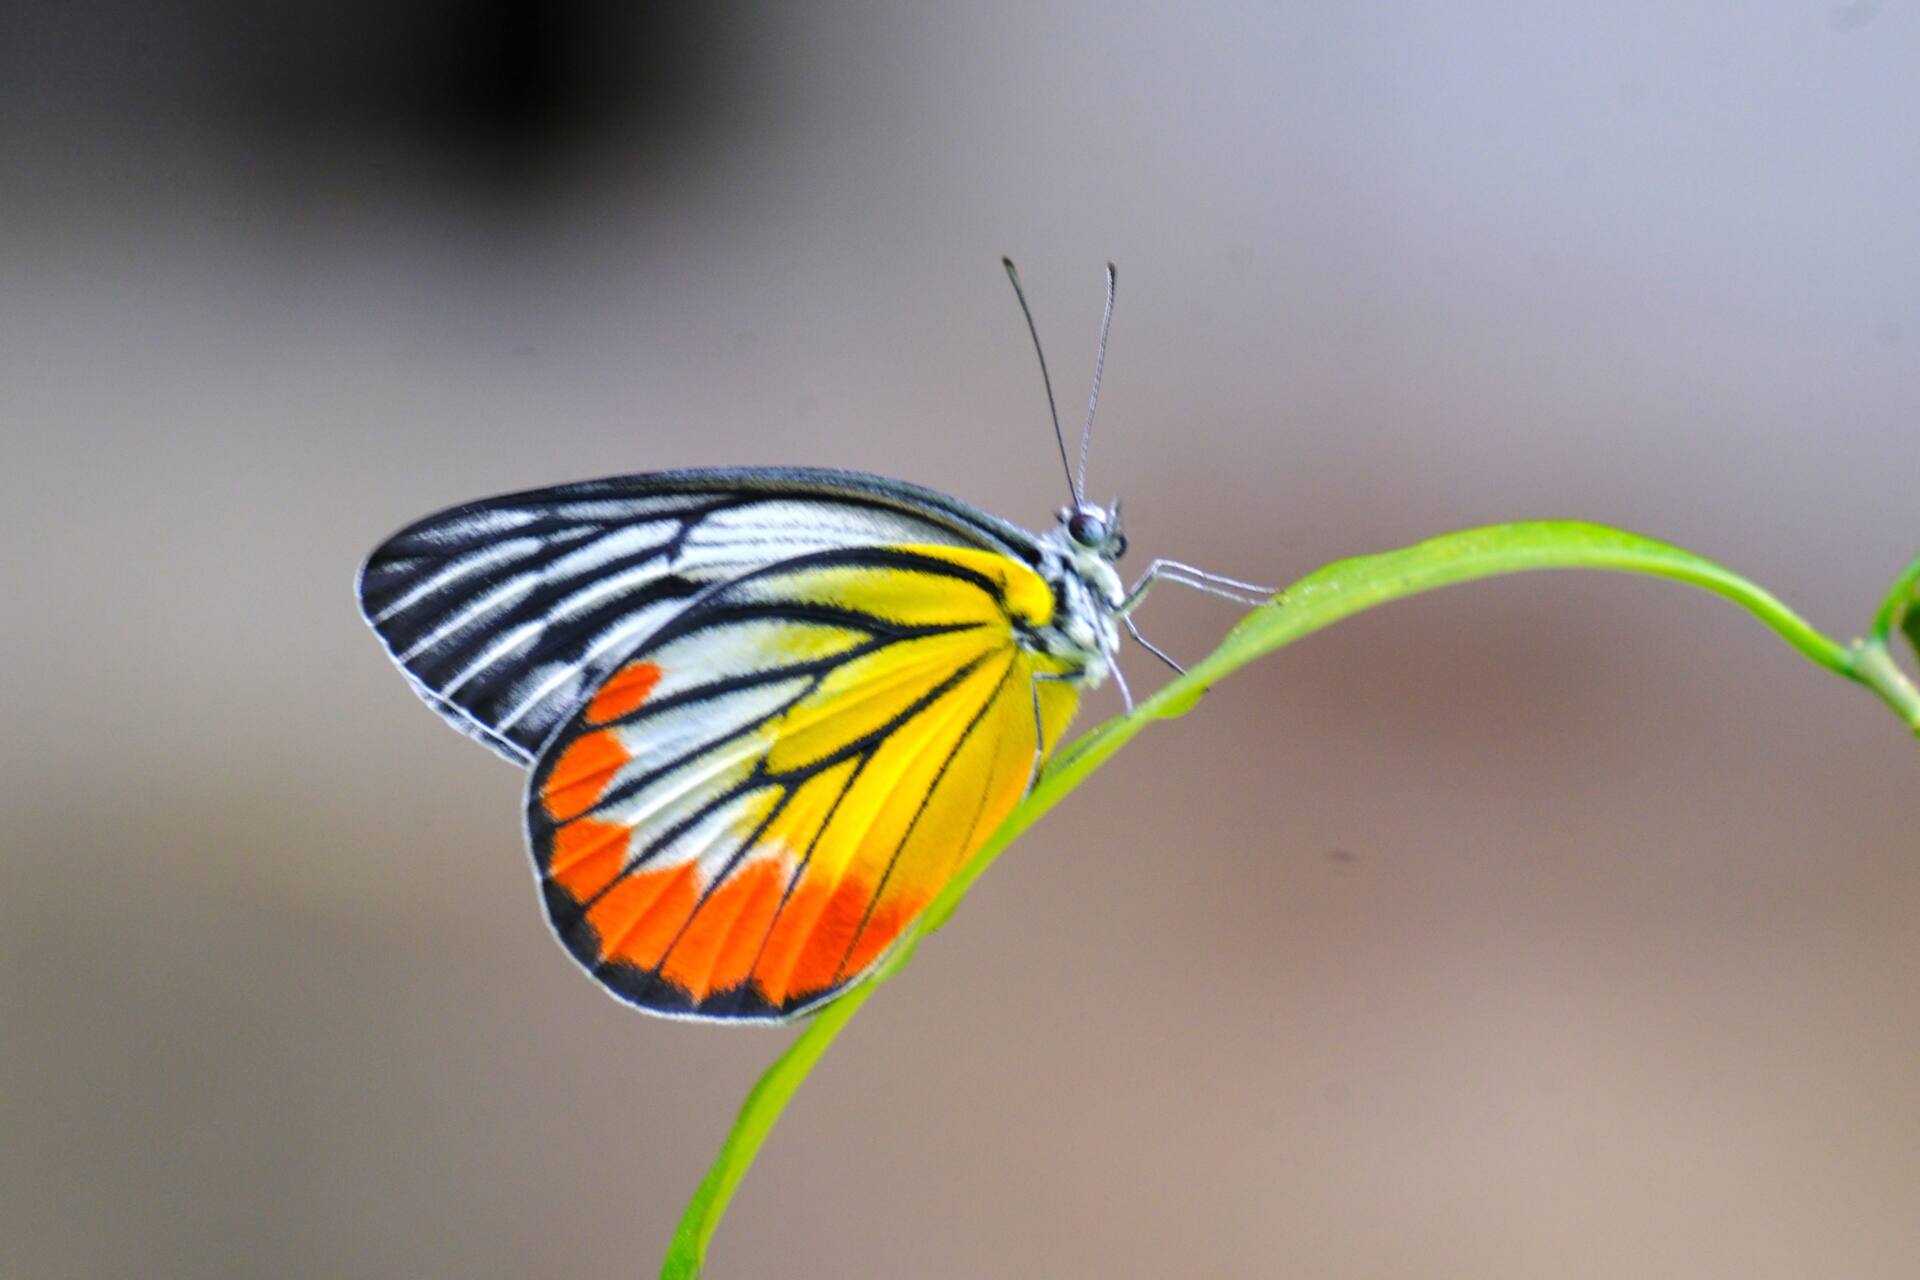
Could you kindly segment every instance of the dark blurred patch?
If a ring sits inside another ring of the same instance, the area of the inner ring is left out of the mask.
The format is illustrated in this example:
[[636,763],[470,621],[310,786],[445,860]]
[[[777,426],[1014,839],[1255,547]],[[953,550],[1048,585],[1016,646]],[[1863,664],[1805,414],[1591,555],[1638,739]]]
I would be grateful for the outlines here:
[[390,7],[362,0],[352,5],[270,7],[261,21],[270,25],[263,61],[245,68],[239,104],[249,122],[292,140],[327,140],[342,133],[392,134],[442,149],[481,179],[511,183],[544,178],[590,149],[613,145],[642,151],[688,133],[702,133],[719,115],[729,78],[728,32],[733,26],[724,7],[637,5],[610,0],[504,0],[478,5],[443,2]]
[[740,66],[748,25],[727,5],[652,6],[609,0],[496,0],[476,5],[437,0],[393,5],[361,0],[235,7],[211,1],[150,7],[119,0],[84,1],[58,17],[0,17],[0,98],[97,120],[102,113],[177,120],[231,144],[272,147],[278,161],[365,144],[369,149],[422,151],[466,180],[515,187],[543,184],[597,155],[617,164],[710,135],[719,123],[739,117],[730,100],[753,81]]

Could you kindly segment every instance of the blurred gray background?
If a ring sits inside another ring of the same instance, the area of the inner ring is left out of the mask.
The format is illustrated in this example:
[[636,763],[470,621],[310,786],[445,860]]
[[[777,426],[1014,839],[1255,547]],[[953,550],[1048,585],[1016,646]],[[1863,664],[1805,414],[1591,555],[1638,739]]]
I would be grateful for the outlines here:
[[[1121,282],[1092,488],[1125,495],[1134,547],[1269,581],[1462,525],[1542,515],[1595,518],[1676,540],[1746,571],[1845,638],[1920,542],[1920,13],[1903,4],[703,6],[668,16],[617,3],[171,5],[85,0],[0,14],[0,437],[4,866],[0,913],[0,1275],[27,1277],[646,1277],[743,1093],[786,1036],[648,1020],[606,998],[550,941],[518,840],[518,777],[418,706],[358,620],[349,588],[359,557],[400,523],[459,500],[565,479],[696,464],[829,464],[908,477],[1042,526],[1064,493],[1025,334],[996,259],[1020,260],[1071,419],[1083,401],[1107,257]],[[1915,744],[1877,702],[1811,667],[1736,609],[1669,583],[1563,574],[1477,584],[1369,614],[1268,661],[1138,742],[997,865],[950,927],[852,1025],[774,1135],[715,1244],[722,1276],[1904,1277],[1920,1252],[1920,881]],[[1163,645],[1197,656],[1231,623],[1231,608],[1167,588],[1146,613]]]

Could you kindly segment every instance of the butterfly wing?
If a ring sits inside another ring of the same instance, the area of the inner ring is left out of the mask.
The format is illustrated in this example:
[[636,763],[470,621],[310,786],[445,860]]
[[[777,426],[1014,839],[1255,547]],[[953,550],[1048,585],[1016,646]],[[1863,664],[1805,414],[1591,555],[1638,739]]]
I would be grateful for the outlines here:
[[869,970],[1024,793],[1073,712],[1079,694],[1063,661],[1021,647],[1017,632],[1049,621],[1055,602],[1043,579],[1021,562],[987,549],[922,544],[808,553],[746,575],[702,596],[625,658],[550,741],[528,780],[527,832],[552,923],[569,952],[616,995],[657,1013],[724,1019],[785,1018],[828,999]]
[[656,473],[573,484],[467,504],[414,523],[377,548],[362,570],[358,586],[363,614],[420,696],[456,726],[519,765],[529,765],[550,733],[613,669],[628,650],[673,618],[706,589],[780,560],[836,548],[899,544],[983,547],[1033,561],[1034,539],[1019,528],[932,491],[883,478],[821,469],[740,470]]

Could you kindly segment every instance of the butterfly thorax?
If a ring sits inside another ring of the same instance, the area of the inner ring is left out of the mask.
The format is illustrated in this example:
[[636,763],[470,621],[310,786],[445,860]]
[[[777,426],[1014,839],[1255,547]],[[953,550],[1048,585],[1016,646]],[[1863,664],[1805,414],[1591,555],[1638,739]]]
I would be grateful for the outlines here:
[[1125,549],[1125,538],[1118,532],[1117,512],[1084,506],[1061,513],[1061,525],[1039,537],[1041,557],[1035,568],[1053,591],[1054,614],[1046,624],[1021,631],[1020,643],[1031,651],[1061,660],[1060,678],[1082,687],[1096,687],[1108,676],[1119,641],[1116,621],[1125,598],[1124,587],[1112,561]]

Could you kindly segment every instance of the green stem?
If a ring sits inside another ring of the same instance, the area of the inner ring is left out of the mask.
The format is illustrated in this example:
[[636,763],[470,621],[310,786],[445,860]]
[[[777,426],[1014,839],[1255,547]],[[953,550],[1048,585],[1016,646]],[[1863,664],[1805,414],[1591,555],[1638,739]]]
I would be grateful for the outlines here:
[[1896,578],[1874,616],[1867,638],[1856,642],[1850,653],[1850,674],[1875,691],[1920,736],[1920,690],[1894,660],[1889,643],[1896,629],[1904,629],[1920,655],[1920,608],[1920,557],[1916,557]]
[[723,1153],[733,1157],[714,1161],[675,1232],[661,1275],[663,1280],[694,1280],[700,1273],[706,1248],[738,1185],[790,1097],[845,1024],[878,987],[878,982],[867,982],[824,1007],[757,1082],[744,1101]]
[[1642,574],[1683,582],[1725,597],[1752,613],[1799,653],[1829,671],[1869,687],[1920,733],[1920,693],[1890,658],[1885,637],[1908,614],[1920,576],[1920,560],[1908,568],[1881,609],[1872,638],[1847,647],[1820,633],[1775,596],[1729,570],[1674,546],[1606,527],[1576,522],[1531,522],[1463,531],[1399,550],[1338,561],[1304,578],[1276,597],[1276,606],[1256,609],[1240,621],[1211,655],[1143,701],[1131,714],[1099,725],[1058,753],[1032,791],[946,886],[870,979],[831,1003],[812,1019],[750,1092],[729,1136],[682,1217],[662,1271],[663,1280],[688,1280],[699,1275],[706,1248],[738,1184],[798,1085],[865,1001],[910,961],[920,939],[944,925],[974,882],[1011,842],[1154,719],[1180,715],[1193,706],[1211,685],[1247,663],[1365,609],[1441,587],[1510,573],[1554,569],[1602,570]]
[[1920,736],[1920,691],[1895,662],[1887,645],[1881,641],[1870,639],[1857,643],[1851,653],[1852,665],[1849,674],[1876,692],[1916,734]]
[[[1870,633],[1870,640],[1885,644],[1894,629],[1903,625],[1908,615],[1920,601],[1920,557],[1916,557],[1896,579],[1875,616]],[[1920,640],[1916,640],[1916,647],[1920,647]]]
[[[1305,627],[1263,628],[1257,652],[1266,653],[1330,622],[1404,596],[1479,579],[1529,571],[1561,569],[1603,570],[1661,577],[1699,587],[1738,603],[1773,629],[1797,652],[1839,675],[1852,676],[1850,649],[1821,633],[1770,592],[1726,568],[1670,544],[1602,526],[1556,520],[1503,525],[1442,536],[1399,551],[1356,557],[1329,565],[1282,592],[1277,601],[1290,606],[1330,594],[1341,596],[1338,608],[1303,620]],[[1247,627],[1244,621],[1209,662],[1234,649],[1236,636]],[[1406,561],[1403,572],[1381,574],[1383,561]]]

